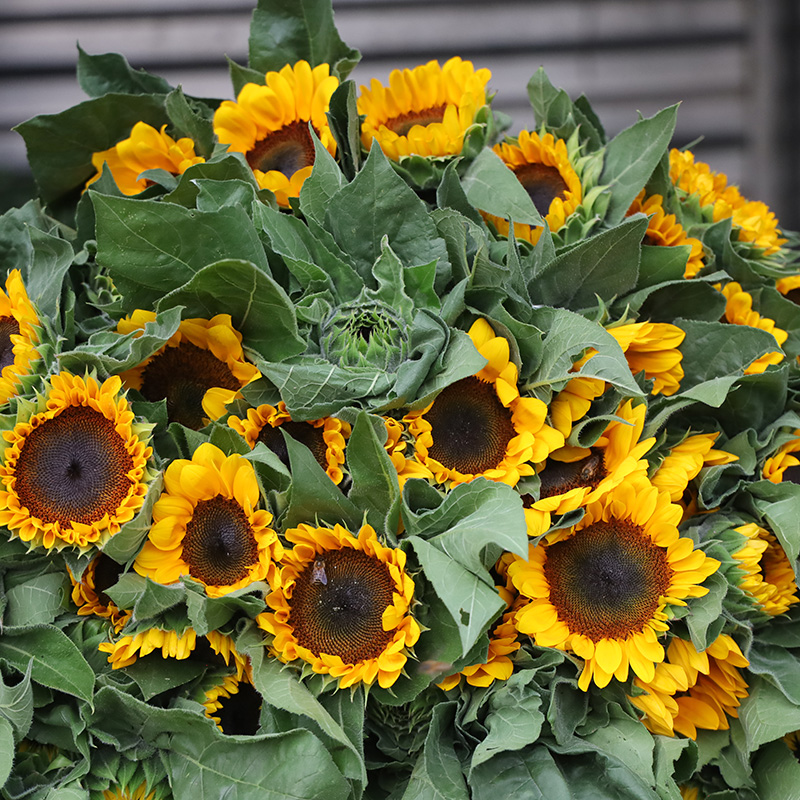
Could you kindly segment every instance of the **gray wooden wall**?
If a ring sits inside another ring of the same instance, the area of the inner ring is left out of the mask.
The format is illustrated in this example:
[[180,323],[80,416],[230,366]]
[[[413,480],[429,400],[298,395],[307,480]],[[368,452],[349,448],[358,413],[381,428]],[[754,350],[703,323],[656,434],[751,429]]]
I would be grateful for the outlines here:
[[[512,115],[517,129],[533,125],[525,84],[538,67],[543,65],[553,83],[574,97],[585,92],[611,134],[672,103],[681,102],[675,144],[682,145],[704,137],[692,150],[740,186],[748,197],[767,201],[787,228],[798,229],[800,222],[794,190],[800,176],[798,32],[799,0],[457,0],[334,0],[337,25],[344,40],[364,56],[352,77],[361,84],[373,77],[385,81],[391,70],[457,54],[491,70],[496,107]],[[26,175],[24,145],[10,127],[38,113],[55,113],[84,99],[75,80],[76,41],[89,53],[122,52],[133,65],[160,74],[192,95],[232,97],[224,55],[245,64],[252,0],[0,0],[0,165],[7,190]]]

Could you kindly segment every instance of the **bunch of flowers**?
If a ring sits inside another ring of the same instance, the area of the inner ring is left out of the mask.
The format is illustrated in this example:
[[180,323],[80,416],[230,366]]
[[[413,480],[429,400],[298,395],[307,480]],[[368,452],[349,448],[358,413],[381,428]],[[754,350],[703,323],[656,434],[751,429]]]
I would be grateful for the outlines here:
[[800,611],[796,575],[800,538],[800,323],[797,237],[690,152],[670,148],[678,109],[670,107],[608,138],[585,96],[573,101],[539,70],[528,83],[535,125],[511,135],[511,121],[492,109],[491,74],[460,58],[426,64],[359,88],[347,76],[359,58],[338,36],[328,0],[292,4],[260,0],[252,18],[248,66],[231,63],[232,100],[194,98],[115,55],[78,54],[78,80],[90,99],[66,111],[20,124],[40,196],[0,217],[2,382],[0,484],[0,782],[5,800],[69,800],[254,797],[484,800],[496,796],[649,800],[796,798],[800,720]]

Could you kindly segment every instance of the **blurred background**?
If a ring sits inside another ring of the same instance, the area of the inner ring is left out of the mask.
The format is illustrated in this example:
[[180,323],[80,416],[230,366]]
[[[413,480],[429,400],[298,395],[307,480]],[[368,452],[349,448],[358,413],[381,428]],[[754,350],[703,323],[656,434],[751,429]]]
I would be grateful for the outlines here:
[[[691,145],[695,155],[738,185],[749,199],[766,201],[786,229],[800,230],[797,190],[800,172],[800,0],[402,0],[333,0],[336,23],[343,41],[361,51],[363,58],[351,77],[361,86],[374,77],[385,83],[391,70],[458,55],[492,71],[493,106],[514,118],[512,132],[535,125],[525,85],[541,65],[553,84],[574,98],[585,93],[610,135],[673,103],[681,102],[673,146]],[[34,193],[22,139],[10,128],[32,116],[59,112],[85,99],[74,78],[78,42],[87,53],[119,52],[134,66],[160,75],[189,94],[225,99],[233,97],[225,57],[246,64],[249,21],[256,0],[0,0],[0,211],[23,203]]]

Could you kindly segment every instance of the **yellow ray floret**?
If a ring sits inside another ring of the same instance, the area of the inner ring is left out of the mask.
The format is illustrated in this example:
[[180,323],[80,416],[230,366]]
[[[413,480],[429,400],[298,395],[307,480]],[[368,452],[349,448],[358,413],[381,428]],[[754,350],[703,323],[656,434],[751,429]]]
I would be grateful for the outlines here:
[[100,384],[93,378],[63,372],[52,376],[38,404],[38,411],[2,435],[7,443],[0,471],[0,523],[23,541],[51,550],[71,546],[84,550],[103,544],[139,512],[153,475],[147,464],[153,450],[149,445],[150,425],[138,425],[121,388],[120,377],[113,376]]
[[409,611],[413,598],[415,584],[405,570],[405,553],[398,549],[384,547],[371,527],[365,524],[356,537],[340,526],[326,528],[303,524],[286,532],[286,538],[295,545],[284,556],[279,588],[268,595],[267,603],[271,610],[257,616],[257,624],[271,636],[271,649],[280,660],[286,662],[302,661],[310,665],[313,671],[338,679],[341,689],[362,683],[371,685],[376,681],[384,688],[391,686],[403,672],[410,650],[419,638],[420,627]]
[[174,139],[167,134],[165,124],[158,130],[143,122],[137,122],[132,129],[130,136],[107,150],[94,153],[92,157],[92,164],[98,172],[86,182],[87,187],[99,178],[103,170],[103,164],[107,165],[117,186],[123,194],[131,196],[144,191],[152,182],[140,176],[143,172],[154,169],[161,169],[175,175],[183,174],[189,167],[206,160],[195,154],[193,139],[187,138]]
[[507,571],[517,589],[529,601],[518,609],[515,621],[519,630],[533,637],[537,645],[571,651],[585,662],[578,686],[586,691],[592,682],[602,688],[614,678],[624,682],[631,671],[645,681],[653,680],[655,665],[664,660],[664,648],[657,637],[668,628],[667,605],[685,605],[685,600],[708,593],[702,582],[719,567],[720,562],[695,549],[692,540],[680,537],[677,527],[682,508],[670,502],[669,496],[650,484],[644,476],[637,473],[600,500],[587,506],[584,518],[556,542],[531,545],[527,561],[517,556]]
[[20,271],[15,269],[8,273],[5,285],[5,292],[0,289],[0,354],[4,365],[0,374],[0,405],[4,404],[19,391],[21,378],[31,373],[34,364],[39,358],[37,347],[39,340],[39,317],[28,296]]
[[[763,330],[772,334],[778,346],[782,346],[788,337],[788,332],[778,327],[774,320],[762,316],[753,309],[753,297],[740,286],[739,282],[731,281],[724,286],[718,284],[714,287],[723,293],[726,300],[725,319],[732,324],[743,325]],[[744,371],[746,375],[763,373],[769,365],[780,363],[784,358],[784,354],[776,350],[760,357],[747,366]]]
[[489,363],[474,376],[463,379],[445,388],[425,409],[407,414],[404,419],[415,442],[415,458],[433,473],[436,482],[453,486],[470,481],[479,476],[515,486],[522,476],[534,474],[533,462],[543,461],[550,452],[564,444],[564,436],[546,423],[547,407],[540,399],[520,396],[517,384],[518,373],[516,365],[511,361],[508,340],[496,335],[487,321],[479,318],[470,329],[469,335],[478,351]]
[[277,561],[281,558],[283,550],[274,530],[270,526],[273,517],[269,511],[258,508],[261,498],[253,463],[238,454],[228,456],[208,441],[199,446],[190,459],[176,459],[169,464],[164,474],[164,491],[153,507],[153,522],[145,542],[134,563],[134,569],[140,574],[162,584],[173,584],[183,575],[189,575],[204,584],[209,597],[221,596],[257,581],[267,581],[273,586],[278,574]]
[[[517,138],[494,146],[494,151],[513,172],[531,197],[537,209],[551,231],[555,232],[564,226],[567,219],[581,204],[583,197],[582,184],[571,162],[565,141],[554,137],[550,132],[540,136],[537,132],[522,131]],[[514,222],[514,237],[536,244],[542,233],[541,227]],[[484,213],[484,217],[494,225],[500,235],[508,236],[510,224],[508,220]]]
[[461,152],[465,134],[473,124],[478,110],[486,104],[485,88],[491,76],[489,69],[474,70],[472,62],[454,56],[442,66],[436,60],[410,70],[393,70],[389,77],[389,86],[385,87],[376,79],[372,79],[369,88],[362,86],[358,102],[359,113],[364,116],[362,123],[362,143],[368,150],[376,140],[389,159],[397,161],[404,156],[417,155],[429,157],[455,156]]
[[280,206],[289,207],[289,198],[298,197],[303,183],[311,173],[315,157],[314,143],[309,130],[310,123],[321,143],[332,156],[336,154],[336,143],[330,129],[326,115],[332,94],[339,85],[338,79],[330,74],[330,65],[322,64],[312,68],[307,61],[301,60],[278,71],[266,72],[264,84],[247,83],[240,91],[236,101],[224,100],[214,114],[214,129],[220,142],[229,145],[229,151],[244,154],[260,186],[273,192]]

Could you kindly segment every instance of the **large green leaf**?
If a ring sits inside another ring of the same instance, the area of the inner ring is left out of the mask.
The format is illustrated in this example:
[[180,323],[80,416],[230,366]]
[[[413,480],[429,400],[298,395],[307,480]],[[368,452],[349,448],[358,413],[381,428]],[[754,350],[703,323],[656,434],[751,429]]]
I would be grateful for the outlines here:
[[96,675],[76,646],[64,632],[50,625],[40,625],[23,629],[6,629],[0,639],[0,658],[24,674],[30,665],[31,677],[34,682],[79,698],[91,703]]
[[107,268],[110,276],[123,297],[126,312],[137,308],[152,309],[165,294],[186,284],[203,267],[225,259],[237,259],[251,262],[265,271],[269,270],[266,255],[252,222],[245,211],[238,207],[225,207],[213,212],[201,212],[170,203],[104,196],[92,193],[97,222],[98,262]]
[[15,745],[13,729],[9,721],[5,717],[0,717],[0,787],[6,782],[11,773],[14,762]]
[[49,203],[81,185],[96,172],[91,162],[92,154],[110,148],[118,141],[128,137],[133,126],[141,120],[157,128],[167,122],[163,96],[121,94],[117,93],[91,99],[57,114],[37,116],[15,127],[25,140],[29,163],[44,201]]
[[28,229],[33,250],[33,256],[28,269],[25,284],[27,293],[43,319],[57,320],[60,315],[62,286],[64,279],[74,259],[74,252],[71,244],[67,241],[31,227]]
[[558,256],[535,274],[528,287],[533,302],[545,305],[558,306],[577,310],[596,306],[598,296],[604,300],[610,300],[633,289],[637,284],[641,243],[647,224],[646,218],[641,215],[636,215],[613,228],[586,239]]
[[34,711],[34,704],[30,670],[28,668],[20,681],[10,686],[6,685],[0,674],[0,717],[9,722],[18,740],[25,737],[32,723]]
[[172,89],[171,85],[160,76],[153,75],[142,69],[133,70],[125,57],[116,53],[88,54],[78,44],[77,78],[82,90],[91,97],[98,97],[111,93],[136,94],[168,94]]
[[645,185],[668,147],[675,128],[678,105],[673,105],[646,119],[641,119],[615,136],[607,145],[600,183],[609,185],[612,191],[605,222],[612,226],[622,220],[639,192]]
[[49,625],[64,611],[64,602],[68,593],[69,581],[66,573],[45,573],[7,590],[8,605],[3,618],[3,625],[15,627],[28,627],[38,625]]
[[156,304],[157,311],[178,306],[185,307],[184,316],[209,319],[220,313],[231,314],[233,327],[242,334],[244,347],[253,349],[269,361],[281,361],[302,352],[306,346],[298,331],[294,305],[279,284],[252,262],[228,258],[208,265],[202,268],[185,284],[164,295]]
[[326,63],[331,65],[340,78],[344,78],[361,58],[359,52],[347,46],[341,39],[335,26],[330,0],[259,0],[252,18],[249,42],[249,67],[260,72],[278,71],[286,65],[305,60],[313,67]]
[[760,750],[754,764],[753,775],[759,800],[800,800],[800,762],[784,742],[779,740],[768,744]]
[[763,676],[752,676],[748,681],[749,695],[742,700],[738,715],[745,733],[747,751],[752,752],[763,744],[781,737],[790,732],[800,729],[800,706],[788,702],[785,694]]

